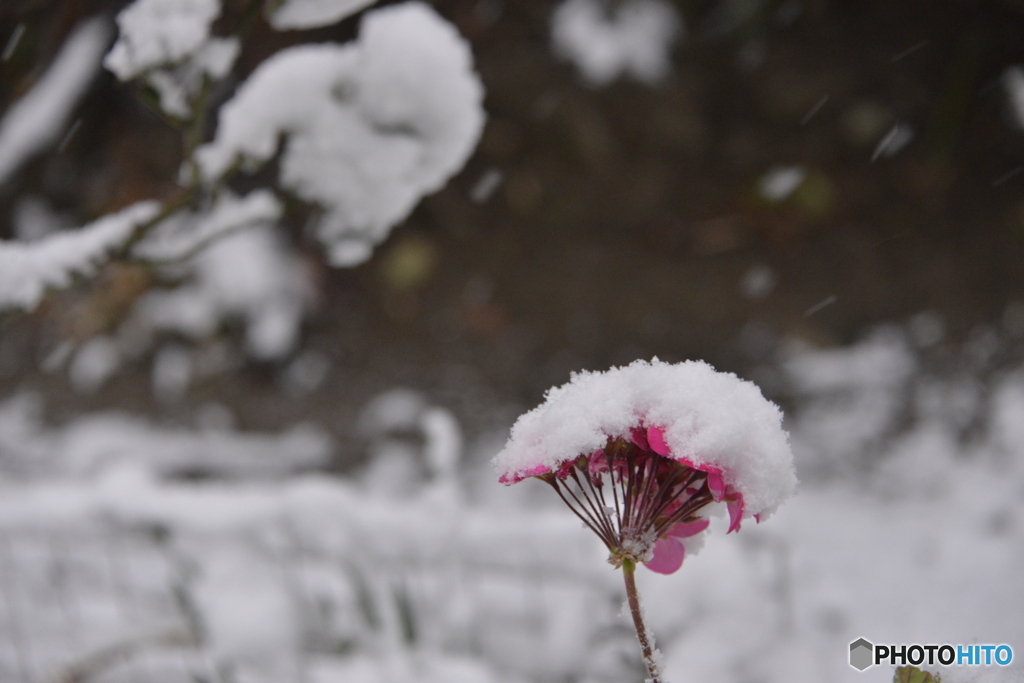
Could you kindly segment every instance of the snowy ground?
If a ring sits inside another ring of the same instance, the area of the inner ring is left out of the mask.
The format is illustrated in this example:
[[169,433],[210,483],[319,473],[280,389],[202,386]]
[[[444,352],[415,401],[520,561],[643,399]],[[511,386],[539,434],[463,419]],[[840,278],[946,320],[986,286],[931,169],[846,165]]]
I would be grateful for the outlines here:
[[[372,433],[373,462],[361,476],[347,480],[316,473],[331,445],[313,426],[265,436],[214,428],[198,432],[171,431],[118,415],[88,416],[58,429],[43,427],[37,402],[23,394],[0,406],[0,680],[14,682],[409,682],[638,681],[643,678],[630,625],[620,613],[624,595],[596,540],[537,482],[505,488],[495,483],[485,460],[497,449],[493,434],[461,449],[457,427],[446,410],[427,407],[407,392],[396,392],[371,405],[361,424]],[[769,373],[796,401],[789,422],[803,482],[797,496],[765,523],[725,537],[722,519],[702,551],[671,577],[640,571],[640,584],[671,682],[774,683],[891,680],[892,669],[878,666],[860,674],[847,666],[848,643],[862,636],[875,643],[1007,643],[1024,659],[1024,438],[1024,374],[982,368],[967,351],[957,372],[931,373],[901,331],[890,328],[847,350],[821,352],[790,348]],[[944,671],[945,681],[1022,680],[1021,668]]]

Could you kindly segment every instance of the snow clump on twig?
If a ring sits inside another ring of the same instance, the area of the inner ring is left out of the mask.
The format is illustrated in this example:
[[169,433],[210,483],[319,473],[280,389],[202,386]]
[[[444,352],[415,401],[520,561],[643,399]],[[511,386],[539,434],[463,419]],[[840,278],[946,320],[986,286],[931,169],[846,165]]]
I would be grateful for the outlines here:
[[117,21],[120,33],[119,38],[104,60],[104,66],[111,71],[121,80],[128,80],[159,66],[178,63],[199,50],[208,37],[211,24],[221,12],[220,0],[137,0],[118,14]]
[[456,30],[424,3],[412,2],[371,12],[364,16],[358,41],[347,45],[305,45],[284,50],[265,61],[222,109],[215,140],[196,151],[195,158],[203,178],[212,183],[229,171],[240,158],[247,167],[256,168],[276,154],[281,136],[287,137],[280,161],[280,183],[301,198],[325,210],[317,226],[317,236],[327,248],[329,261],[336,266],[352,266],[366,260],[395,224],[404,219],[424,195],[438,190],[461,168],[477,143],[484,121],[482,85],[473,70],[469,45]]

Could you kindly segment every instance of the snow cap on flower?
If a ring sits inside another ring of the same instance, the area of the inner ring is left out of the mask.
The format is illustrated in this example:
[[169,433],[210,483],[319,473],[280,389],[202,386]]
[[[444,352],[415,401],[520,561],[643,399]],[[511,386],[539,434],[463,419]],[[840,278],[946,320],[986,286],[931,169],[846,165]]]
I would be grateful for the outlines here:
[[769,515],[794,491],[796,480],[791,451],[778,406],[764,398],[757,386],[730,373],[718,372],[701,360],[672,364],[653,359],[602,372],[575,372],[568,384],[548,390],[544,404],[521,416],[514,425],[508,443],[492,462],[505,484],[548,472],[556,472],[568,461],[604,448],[609,438],[632,439],[636,428],[645,428],[653,450],[709,474],[709,485],[726,486],[742,495],[742,509],[736,518]]

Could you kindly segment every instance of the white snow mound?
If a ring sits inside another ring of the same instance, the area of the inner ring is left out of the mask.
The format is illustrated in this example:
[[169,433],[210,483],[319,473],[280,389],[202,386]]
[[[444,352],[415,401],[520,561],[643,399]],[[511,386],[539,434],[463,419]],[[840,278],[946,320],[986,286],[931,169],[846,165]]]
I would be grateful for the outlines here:
[[631,428],[642,425],[663,428],[665,441],[676,458],[684,458],[696,465],[712,465],[722,469],[724,480],[744,495],[745,516],[770,513],[795,491],[796,479],[787,433],[782,429],[782,414],[777,406],[763,397],[758,387],[731,374],[718,372],[702,360],[670,364],[655,359],[650,362],[638,360],[628,366],[601,372],[575,373],[568,384],[548,390],[544,404],[521,416],[513,426],[508,444],[492,461],[499,474],[517,475],[543,464],[555,471],[559,463],[603,448],[609,437],[628,437]]
[[654,86],[671,72],[670,52],[674,44],[683,32],[682,20],[670,3],[663,0],[628,0],[618,5],[614,13],[610,15],[605,5],[598,0],[567,0],[557,7],[552,17],[552,36],[553,50],[558,56],[574,63],[589,86],[603,87],[624,75]]
[[423,3],[411,2],[374,11],[364,15],[358,41],[347,45],[305,45],[283,50],[265,61],[222,109],[215,140],[197,150],[195,158],[204,178],[213,181],[229,170],[239,157],[250,167],[258,166],[275,155],[281,136],[287,137],[281,159],[281,184],[301,198],[325,209],[317,234],[328,249],[330,261],[337,266],[350,266],[366,259],[393,226],[405,218],[424,195],[440,189],[465,162],[475,146],[483,126],[482,85],[473,70],[469,46],[456,29]]
[[128,80],[158,66],[177,63],[198,50],[205,42],[209,34],[210,26],[220,13],[221,8],[219,0],[137,0],[118,14],[117,21],[120,33],[119,38],[104,60],[104,66],[114,73],[120,80]]

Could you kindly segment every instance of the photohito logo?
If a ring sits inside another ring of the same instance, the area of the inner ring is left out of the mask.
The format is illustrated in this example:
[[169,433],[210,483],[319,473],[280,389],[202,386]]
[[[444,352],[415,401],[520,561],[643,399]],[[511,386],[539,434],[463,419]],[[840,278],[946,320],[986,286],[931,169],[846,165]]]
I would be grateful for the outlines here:
[[922,665],[993,666],[1008,666],[1013,660],[1013,649],[1007,644],[936,645],[932,644],[926,645],[917,644],[905,645],[875,645],[862,637],[850,643],[849,664],[860,672],[874,665],[885,664],[893,666]]

